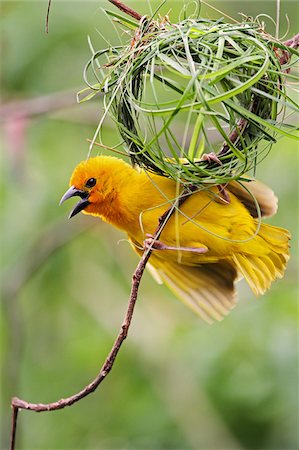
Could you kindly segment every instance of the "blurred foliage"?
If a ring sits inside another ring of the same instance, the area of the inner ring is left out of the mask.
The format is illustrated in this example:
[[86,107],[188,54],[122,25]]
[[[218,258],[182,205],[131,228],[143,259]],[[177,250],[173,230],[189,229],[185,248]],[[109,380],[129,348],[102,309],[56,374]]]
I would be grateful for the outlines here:
[[[2,104],[1,142],[4,150],[1,154],[2,266],[2,313],[1,317],[3,448],[6,448],[10,425],[9,399],[14,394],[31,401],[46,402],[73,394],[94,377],[111,346],[122,320],[128,299],[131,274],[138,260],[125,241],[120,241],[124,236],[98,220],[81,216],[68,223],[66,209],[57,205],[66,188],[72,169],[87,154],[86,138],[91,138],[99,116],[98,105],[75,105],[75,93],[83,86],[82,69],[89,56],[86,35],[102,41],[95,28],[112,40],[116,36],[100,8],[108,2],[52,2],[49,36],[44,34],[45,2],[2,2],[0,19],[2,54],[1,94]],[[18,444],[21,449],[215,449],[298,449],[298,351],[297,331],[298,273],[296,247],[298,240],[298,150],[293,142],[283,139],[274,146],[271,154],[258,169],[257,176],[272,186],[280,199],[279,213],[270,221],[292,231],[292,256],[285,278],[275,283],[269,293],[257,301],[242,281],[239,285],[239,305],[223,322],[210,326],[203,323],[173,297],[167,289],[158,285],[146,274],[143,280],[135,316],[129,336],[111,374],[97,392],[71,408],[47,414],[20,412]],[[234,17],[240,10],[246,15],[269,14],[275,17],[275,1],[238,3],[222,1],[212,3]],[[289,37],[296,33],[296,2],[281,2],[281,34],[285,31],[284,13],[288,12],[291,22]],[[172,17],[177,16],[183,2],[169,0],[161,10],[162,15],[172,8]],[[129,5],[144,13],[148,12],[148,3],[127,1]],[[114,140],[112,125],[107,124],[107,139]],[[216,18],[212,10],[203,7],[203,13]],[[153,10],[159,2],[150,1]],[[14,101],[11,109],[2,109]]]

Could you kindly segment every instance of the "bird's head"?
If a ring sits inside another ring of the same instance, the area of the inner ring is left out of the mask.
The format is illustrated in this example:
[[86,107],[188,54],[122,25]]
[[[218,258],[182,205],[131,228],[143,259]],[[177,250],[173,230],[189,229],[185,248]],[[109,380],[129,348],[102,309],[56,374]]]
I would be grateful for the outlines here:
[[81,198],[77,204],[74,207],[70,213],[69,218],[73,217],[80,212],[85,210],[91,205],[97,203],[99,195],[98,188],[99,190],[98,174],[96,168],[97,165],[94,162],[95,157],[86,161],[82,161],[75,169],[71,177],[70,182],[70,187],[65,193],[61,199],[60,204],[69,198],[77,196]]
[[85,213],[95,215],[106,215],[108,207],[112,206],[115,210],[117,206],[117,197],[119,192],[122,187],[122,180],[126,181],[132,177],[132,168],[125,162],[117,158],[110,156],[98,156],[81,162],[75,169],[70,180],[70,187],[66,192],[61,199],[60,204],[72,197],[79,196],[80,200],[74,207],[70,213],[69,219],[82,211]]
[[96,158],[91,158],[78,164],[73,173],[70,180],[70,188],[65,193],[61,199],[60,204],[69,198],[77,196],[81,198],[71,211],[69,217],[70,218],[82,211],[90,214],[97,213],[99,206],[103,201],[103,197],[107,194],[107,174],[107,164],[102,163],[106,161],[104,157],[94,157]]

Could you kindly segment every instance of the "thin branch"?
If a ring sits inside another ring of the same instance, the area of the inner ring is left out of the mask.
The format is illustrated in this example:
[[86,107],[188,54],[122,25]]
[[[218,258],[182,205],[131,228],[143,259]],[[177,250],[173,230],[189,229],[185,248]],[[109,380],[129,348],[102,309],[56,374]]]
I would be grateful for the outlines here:
[[46,14],[45,31],[47,35],[49,31],[49,17],[51,5],[51,1],[53,0],[48,0],[47,14]]
[[[134,272],[132,279],[131,291],[127,309],[124,320],[117,337],[109,354],[95,379],[79,392],[65,399],[61,399],[55,402],[46,404],[38,403],[31,403],[16,397],[12,397],[11,405],[13,410],[12,415],[11,444],[10,450],[15,450],[18,410],[23,409],[37,412],[52,411],[65,408],[72,405],[96,390],[112,369],[116,358],[122,344],[127,336],[132,319],[137,299],[139,286],[147,263],[150,257],[152,250],[152,245],[144,250],[143,254]],[[153,242],[158,239],[171,215],[173,214],[174,210],[183,204],[185,200],[189,197],[194,189],[191,187],[188,191],[184,190],[182,193],[170,207],[159,219],[158,225],[153,237]]]
[[139,21],[142,19],[142,15],[135,11],[118,0],[107,0],[114,5],[123,12],[130,16]]
[[299,33],[298,33],[290,39],[284,42],[284,45],[291,48],[295,48],[295,49],[299,47]]
[[[238,122],[235,129],[232,132],[229,136],[229,141],[233,144],[234,144],[241,134],[242,135],[248,123],[246,119],[242,118],[238,121]],[[218,156],[222,156],[229,152],[230,148],[230,147],[227,141],[225,141],[222,146],[222,147],[217,155]]]
[[15,448],[16,437],[17,425],[17,421],[19,409],[18,408],[13,406],[12,419],[12,428],[10,444],[10,448],[13,449]]

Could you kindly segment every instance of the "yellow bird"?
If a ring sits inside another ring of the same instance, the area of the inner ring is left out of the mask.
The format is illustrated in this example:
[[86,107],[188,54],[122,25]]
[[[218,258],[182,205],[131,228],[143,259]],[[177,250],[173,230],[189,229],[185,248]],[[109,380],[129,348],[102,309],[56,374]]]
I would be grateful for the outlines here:
[[[157,227],[159,218],[172,204],[182,189],[175,181],[134,168],[122,160],[109,156],[98,156],[81,162],[75,169],[70,180],[70,187],[61,199],[61,203],[74,196],[82,197],[71,212],[70,218],[80,212],[97,216],[126,232],[134,249],[140,256],[143,252],[144,245],[151,245],[153,250],[148,267],[156,280],[161,283],[165,282],[176,295],[203,319],[210,323],[216,320],[221,320],[236,304],[235,282],[244,276],[255,295],[263,294],[275,279],[283,276],[289,255],[289,243],[290,235],[287,230],[259,222],[257,218],[257,209],[252,196],[236,181],[227,185],[225,195],[221,195],[216,187],[200,189],[188,197],[177,212],[173,213],[163,229],[158,242],[154,241],[152,237]],[[277,207],[277,200],[270,188],[257,181],[245,182],[259,204],[262,217],[268,217],[276,213]]]

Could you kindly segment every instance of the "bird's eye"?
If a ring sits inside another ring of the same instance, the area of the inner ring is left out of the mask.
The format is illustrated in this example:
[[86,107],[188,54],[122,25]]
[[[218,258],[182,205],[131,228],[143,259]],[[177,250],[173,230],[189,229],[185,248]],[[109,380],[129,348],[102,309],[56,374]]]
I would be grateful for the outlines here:
[[96,182],[96,179],[94,178],[90,178],[90,180],[89,178],[85,184],[86,187],[91,188],[91,187],[95,186]]

